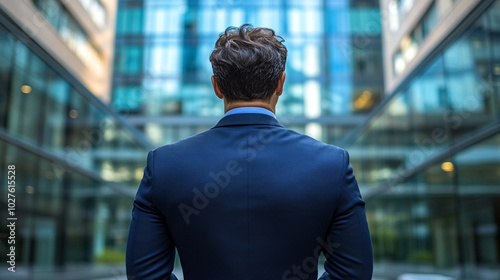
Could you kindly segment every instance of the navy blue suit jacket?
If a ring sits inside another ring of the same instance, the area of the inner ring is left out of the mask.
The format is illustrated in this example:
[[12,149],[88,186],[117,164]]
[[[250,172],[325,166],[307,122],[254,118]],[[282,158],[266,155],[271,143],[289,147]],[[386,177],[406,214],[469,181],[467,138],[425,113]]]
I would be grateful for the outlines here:
[[309,137],[284,128],[272,117],[262,114],[236,114],[226,116],[212,129],[178,142],[149,151],[145,172],[133,205],[132,220],[128,239],[126,264],[128,279],[176,279],[172,273],[176,248],[179,255],[185,280],[293,280],[318,279],[317,261],[321,251],[327,258],[323,279],[372,279],[372,250],[363,201],[346,151],[335,146],[324,144]]

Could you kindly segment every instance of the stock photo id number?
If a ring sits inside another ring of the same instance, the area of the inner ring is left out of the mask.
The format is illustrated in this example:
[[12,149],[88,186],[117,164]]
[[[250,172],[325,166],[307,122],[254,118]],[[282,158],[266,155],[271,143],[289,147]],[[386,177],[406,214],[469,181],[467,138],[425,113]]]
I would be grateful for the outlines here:
[[15,197],[16,185],[16,169],[15,165],[8,165],[7,169],[7,206],[8,216],[6,221],[8,230],[8,251],[7,256],[8,260],[7,262],[9,265],[8,270],[15,273],[16,249],[15,245],[16,243],[16,223],[17,219],[16,214],[16,201]]

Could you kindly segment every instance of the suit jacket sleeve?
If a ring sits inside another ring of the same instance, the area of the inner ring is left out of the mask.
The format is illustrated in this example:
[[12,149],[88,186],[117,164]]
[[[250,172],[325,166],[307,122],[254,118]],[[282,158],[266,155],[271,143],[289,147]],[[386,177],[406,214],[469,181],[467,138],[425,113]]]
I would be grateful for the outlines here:
[[344,183],[333,218],[323,250],[326,257],[326,261],[324,265],[326,273],[319,279],[329,280],[332,279],[353,279],[368,280],[372,278],[373,262],[372,245],[365,213],[365,204],[361,197],[357,182],[354,176],[352,167],[349,162],[349,154],[344,150],[344,170],[343,175]]
[[147,164],[144,171],[144,175],[140,185],[133,204],[132,217],[127,244],[126,261],[127,278],[131,280],[148,279],[177,279],[172,273],[174,264],[175,254],[175,246],[168,227],[164,217],[155,206],[155,189],[153,188],[154,172],[154,151],[150,151],[147,158]]

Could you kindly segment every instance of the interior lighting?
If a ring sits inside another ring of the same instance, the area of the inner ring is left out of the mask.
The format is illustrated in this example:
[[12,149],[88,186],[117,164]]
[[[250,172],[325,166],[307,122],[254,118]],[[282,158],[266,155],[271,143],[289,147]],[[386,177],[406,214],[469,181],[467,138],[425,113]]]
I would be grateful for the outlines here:
[[498,76],[500,76],[500,65],[495,65],[494,68],[494,74]]
[[78,111],[74,109],[70,110],[69,114],[70,118],[75,119],[78,117]]
[[372,97],[372,93],[370,91],[366,90],[356,99],[356,100],[354,103],[354,108],[357,110],[365,108],[370,104],[370,101]]
[[452,162],[443,162],[441,166],[442,170],[446,172],[450,172],[454,171],[454,166]]
[[141,168],[137,168],[134,173],[134,176],[136,180],[140,181],[142,179],[144,172],[143,174],[143,169]]
[[400,47],[402,51],[403,52],[407,50],[411,45],[412,43],[412,39],[411,37],[407,35],[408,36],[403,37],[403,38],[400,43]]
[[29,194],[34,194],[34,187],[29,185],[27,186],[26,187],[26,192]]
[[27,94],[31,93],[32,88],[30,88],[32,87],[28,85],[24,85],[21,87],[21,91],[25,94]]

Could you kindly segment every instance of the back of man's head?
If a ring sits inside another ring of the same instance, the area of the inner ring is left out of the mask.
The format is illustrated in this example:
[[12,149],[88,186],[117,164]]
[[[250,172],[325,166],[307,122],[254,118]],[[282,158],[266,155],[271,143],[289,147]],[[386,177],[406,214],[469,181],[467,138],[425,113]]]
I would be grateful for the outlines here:
[[276,34],[272,29],[264,28],[254,28],[250,25],[246,24],[238,28],[234,27],[229,27],[220,35],[210,56],[210,60],[213,69],[214,77],[223,96],[229,102],[239,100],[249,101],[252,100],[269,100],[278,86],[280,75],[284,72],[287,54],[287,48],[281,43],[285,40]]

